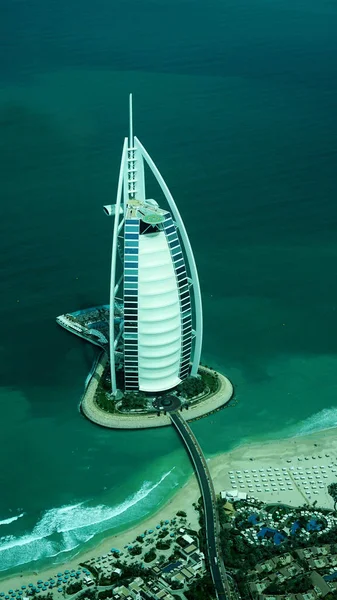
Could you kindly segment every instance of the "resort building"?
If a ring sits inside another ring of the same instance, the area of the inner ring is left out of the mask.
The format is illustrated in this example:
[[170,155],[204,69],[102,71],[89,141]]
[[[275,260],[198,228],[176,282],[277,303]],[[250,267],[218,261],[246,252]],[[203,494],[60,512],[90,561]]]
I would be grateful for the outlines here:
[[[110,316],[109,337],[112,393],[116,394],[116,353],[121,356],[124,371],[125,389],[153,393],[160,392],[174,388],[190,374],[196,376],[198,372],[202,342],[202,308],[199,281],[194,257],[185,227],[171,193],[153,161],[139,140],[133,135],[132,98],[130,94],[130,134],[124,141],[117,192],[116,205],[103,207],[107,215],[114,216],[110,291]],[[145,163],[150,168],[163,193],[169,209],[161,208],[156,200],[146,197],[145,174]],[[119,327],[115,326],[119,318]]]

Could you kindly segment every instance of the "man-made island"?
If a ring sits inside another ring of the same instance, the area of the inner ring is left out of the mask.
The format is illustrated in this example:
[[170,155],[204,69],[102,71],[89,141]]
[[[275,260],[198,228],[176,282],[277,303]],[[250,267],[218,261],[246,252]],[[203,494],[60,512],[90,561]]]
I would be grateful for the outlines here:
[[108,357],[103,353],[90,380],[81,401],[81,410],[86,417],[95,423],[108,428],[127,429],[137,429],[167,426],[171,424],[169,413],[176,410],[183,410],[185,420],[192,421],[225,407],[232,397],[233,393],[233,386],[226,377],[206,367],[199,367],[200,378],[187,379],[179,386],[177,390],[168,394],[145,396],[147,395],[137,392],[121,394],[118,400],[109,397],[109,378]]

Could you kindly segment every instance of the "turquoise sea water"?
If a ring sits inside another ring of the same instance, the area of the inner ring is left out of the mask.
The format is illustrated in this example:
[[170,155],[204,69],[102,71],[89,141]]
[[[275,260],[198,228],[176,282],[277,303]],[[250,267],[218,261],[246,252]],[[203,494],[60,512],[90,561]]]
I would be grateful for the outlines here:
[[302,434],[336,425],[337,315],[336,244],[337,80],[337,9],[334,2],[245,0],[143,0],[82,2],[80,8],[65,2],[3,0],[0,7],[0,156],[1,161],[0,278],[1,294],[0,385],[1,421],[0,572],[36,567],[74,554],[83,543],[92,544],[101,537],[137,521],[165,502],[192,472],[176,433],[170,429],[139,432],[114,432],[96,428],[79,415],[77,406],[95,351],[55,325],[57,314],[107,302],[112,223],[103,217],[102,205],[114,200],[123,137],[127,132],[127,94],[134,92],[135,129],[165,177],[184,217],[199,268],[205,314],[204,361],[225,372],[235,384],[239,405],[192,425],[207,455],[219,453],[248,440]]

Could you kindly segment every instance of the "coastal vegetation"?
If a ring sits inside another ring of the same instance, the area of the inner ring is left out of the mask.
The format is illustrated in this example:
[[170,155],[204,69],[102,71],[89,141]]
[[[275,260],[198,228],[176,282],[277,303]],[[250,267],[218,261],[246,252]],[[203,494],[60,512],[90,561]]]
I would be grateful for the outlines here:
[[207,388],[210,393],[214,393],[217,391],[219,383],[219,379],[217,373],[214,371],[207,370],[201,369],[199,372],[202,380],[206,389]]
[[144,562],[149,563],[155,560],[157,556],[155,551],[152,547],[146,554],[145,552],[144,558]]
[[107,394],[102,388],[98,387],[96,392],[95,399],[96,403],[99,407],[100,408],[106,412],[111,413],[115,413],[115,404],[114,400],[107,396]]
[[208,367],[207,370],[203,369],[199,369],[198,377],[191,376],[182,381],[176,388],[179,394],[183,397],[187,399],[191,399],[202,394],[210,393],[214,393],[218,390],[219,380],[217,373],[214,371],[208,370]]
[[211,578],[209,574],[205,574],[204,576],[197,579],[190,585],[189,590],[184,592],[185,595],[188,600],[213,600],[214,596],[214,586],[212,582]]
[[276,580],[271,583],[264,591],[265,594],[276,595],[281,595],[285,593],[290,594],[297,594],[304,593],[312,587],[312,583],[309,575],[304,573],[290,579],[285,582],[281,582]]
[[179,384],[176,389],[179,394],[186,399],[190,399],[204,392],[205,390],[205,385],[202,379],[198,377],[194,377],[190,376]]
[[141,554],[142,552],[142,550],[140,546],[138,545],[136,545],[128,549],[130,555],[132,556],[136,556]]
[[65,589],[66,594],[68,595],[72,595],[78,592],[82,589],[83,585],[83,582],[80,580],[76,580],[78,581],[72,581]]
[[169,540],[164,541],[162,540],[158,540],[158,541],[156,544],[156,548],[160,550],[165,550],[169,549],[171,545],[171,541]]
[[144,409],[147,404],[147,400],[145,392],[128,392],[124,394],[121,403],[120,408],[125,411],[128,411],[140,409]]
[[329,494],[332,498],[334,502],[334,510],[336,510],[337,496],[337,483],[331,483],[328,487],[328,492]]

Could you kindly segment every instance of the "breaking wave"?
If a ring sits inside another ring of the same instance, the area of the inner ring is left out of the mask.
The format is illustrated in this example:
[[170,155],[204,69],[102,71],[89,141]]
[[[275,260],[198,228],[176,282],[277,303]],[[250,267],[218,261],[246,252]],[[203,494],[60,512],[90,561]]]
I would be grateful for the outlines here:
[[298,437],[307,435],[312,433],[321,431],[331,429],[337,426],[337,408],[335,407],[324,409],[312,415],[292,428],[292,435]]
[[[162,476],[157,483],[145,482],[138,492],[113,508],[103,505],[89,507],[83,502],[69,506],[65,506],[49,510],[44,513],[31,532],[20,536],[9,536],[0,538],[0,571],[4,571],[12,568],[39,560],[55,557],[59,554],[71,551],[90,540],[96,535],[102,533],[107,530],[135,520],[141,516],[140,510],[145,501],[150,499],[156,505],[149,497],[172,472],[174,468]],[[23,514],[10,520],[6,520],[6,523],[19,519]],[[127,510],[128,518],[124,518]]]
[[18,520],[18,519],[23,517],[25,513],[22,513],[16,516],[12,517],[11,517],[7,519],[0,521],[0,526],[3,525],[7,525]]

